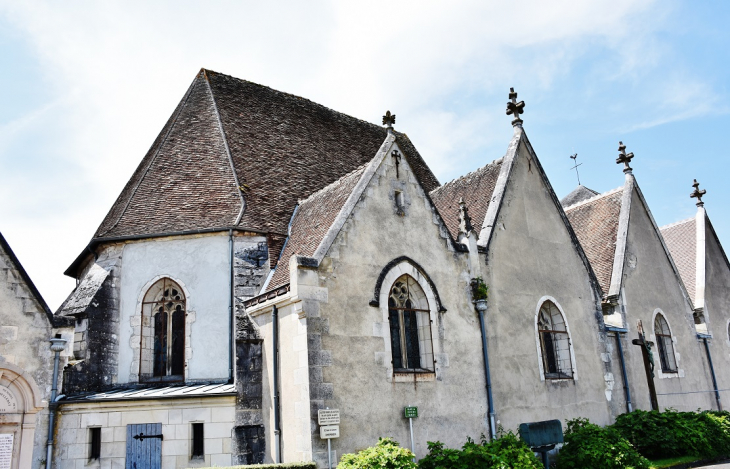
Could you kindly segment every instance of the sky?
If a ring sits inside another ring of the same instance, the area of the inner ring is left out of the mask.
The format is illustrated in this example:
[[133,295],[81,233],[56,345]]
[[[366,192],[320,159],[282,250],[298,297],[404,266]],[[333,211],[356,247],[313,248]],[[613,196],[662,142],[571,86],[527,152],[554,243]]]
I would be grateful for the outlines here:
[[64,272],[89,240],[201,67],[302,96],[344,113],[378,124],[387,109],[397,115],[396,129],[407,133],[442,184],[503,156],[512,135],[511,118],[504,113],[510,86],[525,100],[524,128],[559,198],[578,185],[570,155],[578,153],[580,183],[602,193],[623,185],[622,166],[615,164],[619,139],[636,155],[631,166],[659,226],[692,217],[697,209],[689,197],[695,177],[707,191],[704,205],[726,250],[730,249],[730,165],[724,140],[730,125],[730,3],[669,0],[551,1],[530,0],[496,1],[271,1],[68,1],[0,0],[0,181],[0,229],[51,308],[56,309],[76,285]]

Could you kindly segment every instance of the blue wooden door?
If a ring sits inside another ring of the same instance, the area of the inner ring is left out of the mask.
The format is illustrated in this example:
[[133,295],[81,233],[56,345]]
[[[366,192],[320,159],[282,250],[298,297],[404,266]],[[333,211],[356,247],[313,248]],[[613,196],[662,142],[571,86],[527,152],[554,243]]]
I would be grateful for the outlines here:
[[162,426],[161,422],[153,424],[133,424],[127,425],[126,452],[126,469],[161,469],[161,458]]

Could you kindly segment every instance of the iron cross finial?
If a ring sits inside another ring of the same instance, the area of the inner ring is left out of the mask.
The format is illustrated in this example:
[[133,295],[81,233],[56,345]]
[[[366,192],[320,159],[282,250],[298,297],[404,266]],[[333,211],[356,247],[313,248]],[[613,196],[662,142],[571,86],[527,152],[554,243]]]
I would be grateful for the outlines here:
[[382,120],[384,126],[385,124],[387,128],[392,128],[395,123],[396,116],[395,114],[391,114],[391,113],[388,109]]
[[635,154],[631,153],[625,154],[626,147],[621,140],[619,143],[619,156],[616,160],[617,165],[622,163],[625,164],[624,173],[628,173],[632,171],[632,168],[628,165],[633,158]]
[[704,204],[701,199],[706,193],[706,190],[700,190],[699,188],[699,184],[695,178],[694,181],[694,185],[693,183],[694,190],[690,195],[691,198],[697,198],[698,200],[696,204],[698,207],[702,207]]
[[522,124],[523,120],[518,116],[523,113],[525,105],[524,101],[517,102],[517,92],[514,91],[514,88],[510,88],[509,98],[510,100],[507,104],[506,115],[514,115],[515,118],[513,119],[512,124],[514,126]]

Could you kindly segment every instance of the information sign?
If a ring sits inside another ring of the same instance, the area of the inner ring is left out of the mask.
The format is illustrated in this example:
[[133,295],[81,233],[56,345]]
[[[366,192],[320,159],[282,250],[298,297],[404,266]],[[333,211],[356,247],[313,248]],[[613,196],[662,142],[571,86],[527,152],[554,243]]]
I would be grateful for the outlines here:
[[318,421],[319,425],[340,425],[340,413],[339,409],[322,409],[318,411]]
[[404,414],[405,418],[417,418],[418,416],[418,411],[417,407],[413,406],[408,406],[404,408]]
[[339,431],[339,425],[328,425],[320,427],[320,439],[326,439],[339,438],[340,434]]
[[0,469],[10,469],[12,464],[13,446],[13,442],[14,434],[0,434]]

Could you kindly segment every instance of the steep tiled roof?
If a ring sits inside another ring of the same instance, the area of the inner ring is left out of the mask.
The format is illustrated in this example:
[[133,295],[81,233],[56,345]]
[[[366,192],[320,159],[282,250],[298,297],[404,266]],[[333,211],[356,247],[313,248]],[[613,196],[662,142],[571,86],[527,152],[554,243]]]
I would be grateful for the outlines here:
[[567,207],[588,199],[592,198],[599,194],[599,193],[593,190],[582,185],[578,185],[574,190],[563,198],[560,202],[563,207]]
[[273,290],[289,282],[289,260],[292,255],[310,257],[314,254],[361,177],[368,165],[364,165],[312,195],[305,200],[301,202],[291,222],[291,233],[286,243],[277,268],[266,290]]
[[694,303],[695,299],[696,287],[696,225],[695,218],[692,218],[659,228],[669,250],[690,297]]
[[589,260],[604,293],[608,292],[611,281],[619,220],[623,190],[619,188],[565,208],[565,212],[584,251]]
[[454,239],[458,239],[459,229],[459,199],[463,198],[467,208],[476,232],[478,233],[484,221],[502,165],[502,159],[493,162],[466,175],[449,182],[431,192],[430,196],[439,212],[444,220],[451,235]]
[[[256,84],[207,70],[201,70],[192,85],[95,234],[95,238],[128,236],[227,227],[235,224],[242,207],[241,193],[245,201],[240,227],[253,231],[284,234],[298,199],[305,198],[369,161],[387,136],[384,128],[334,111],[305,99]],[[439,186],[438,181],[404,134],[398,134],[398,141],[424,188],[429,191]]]

